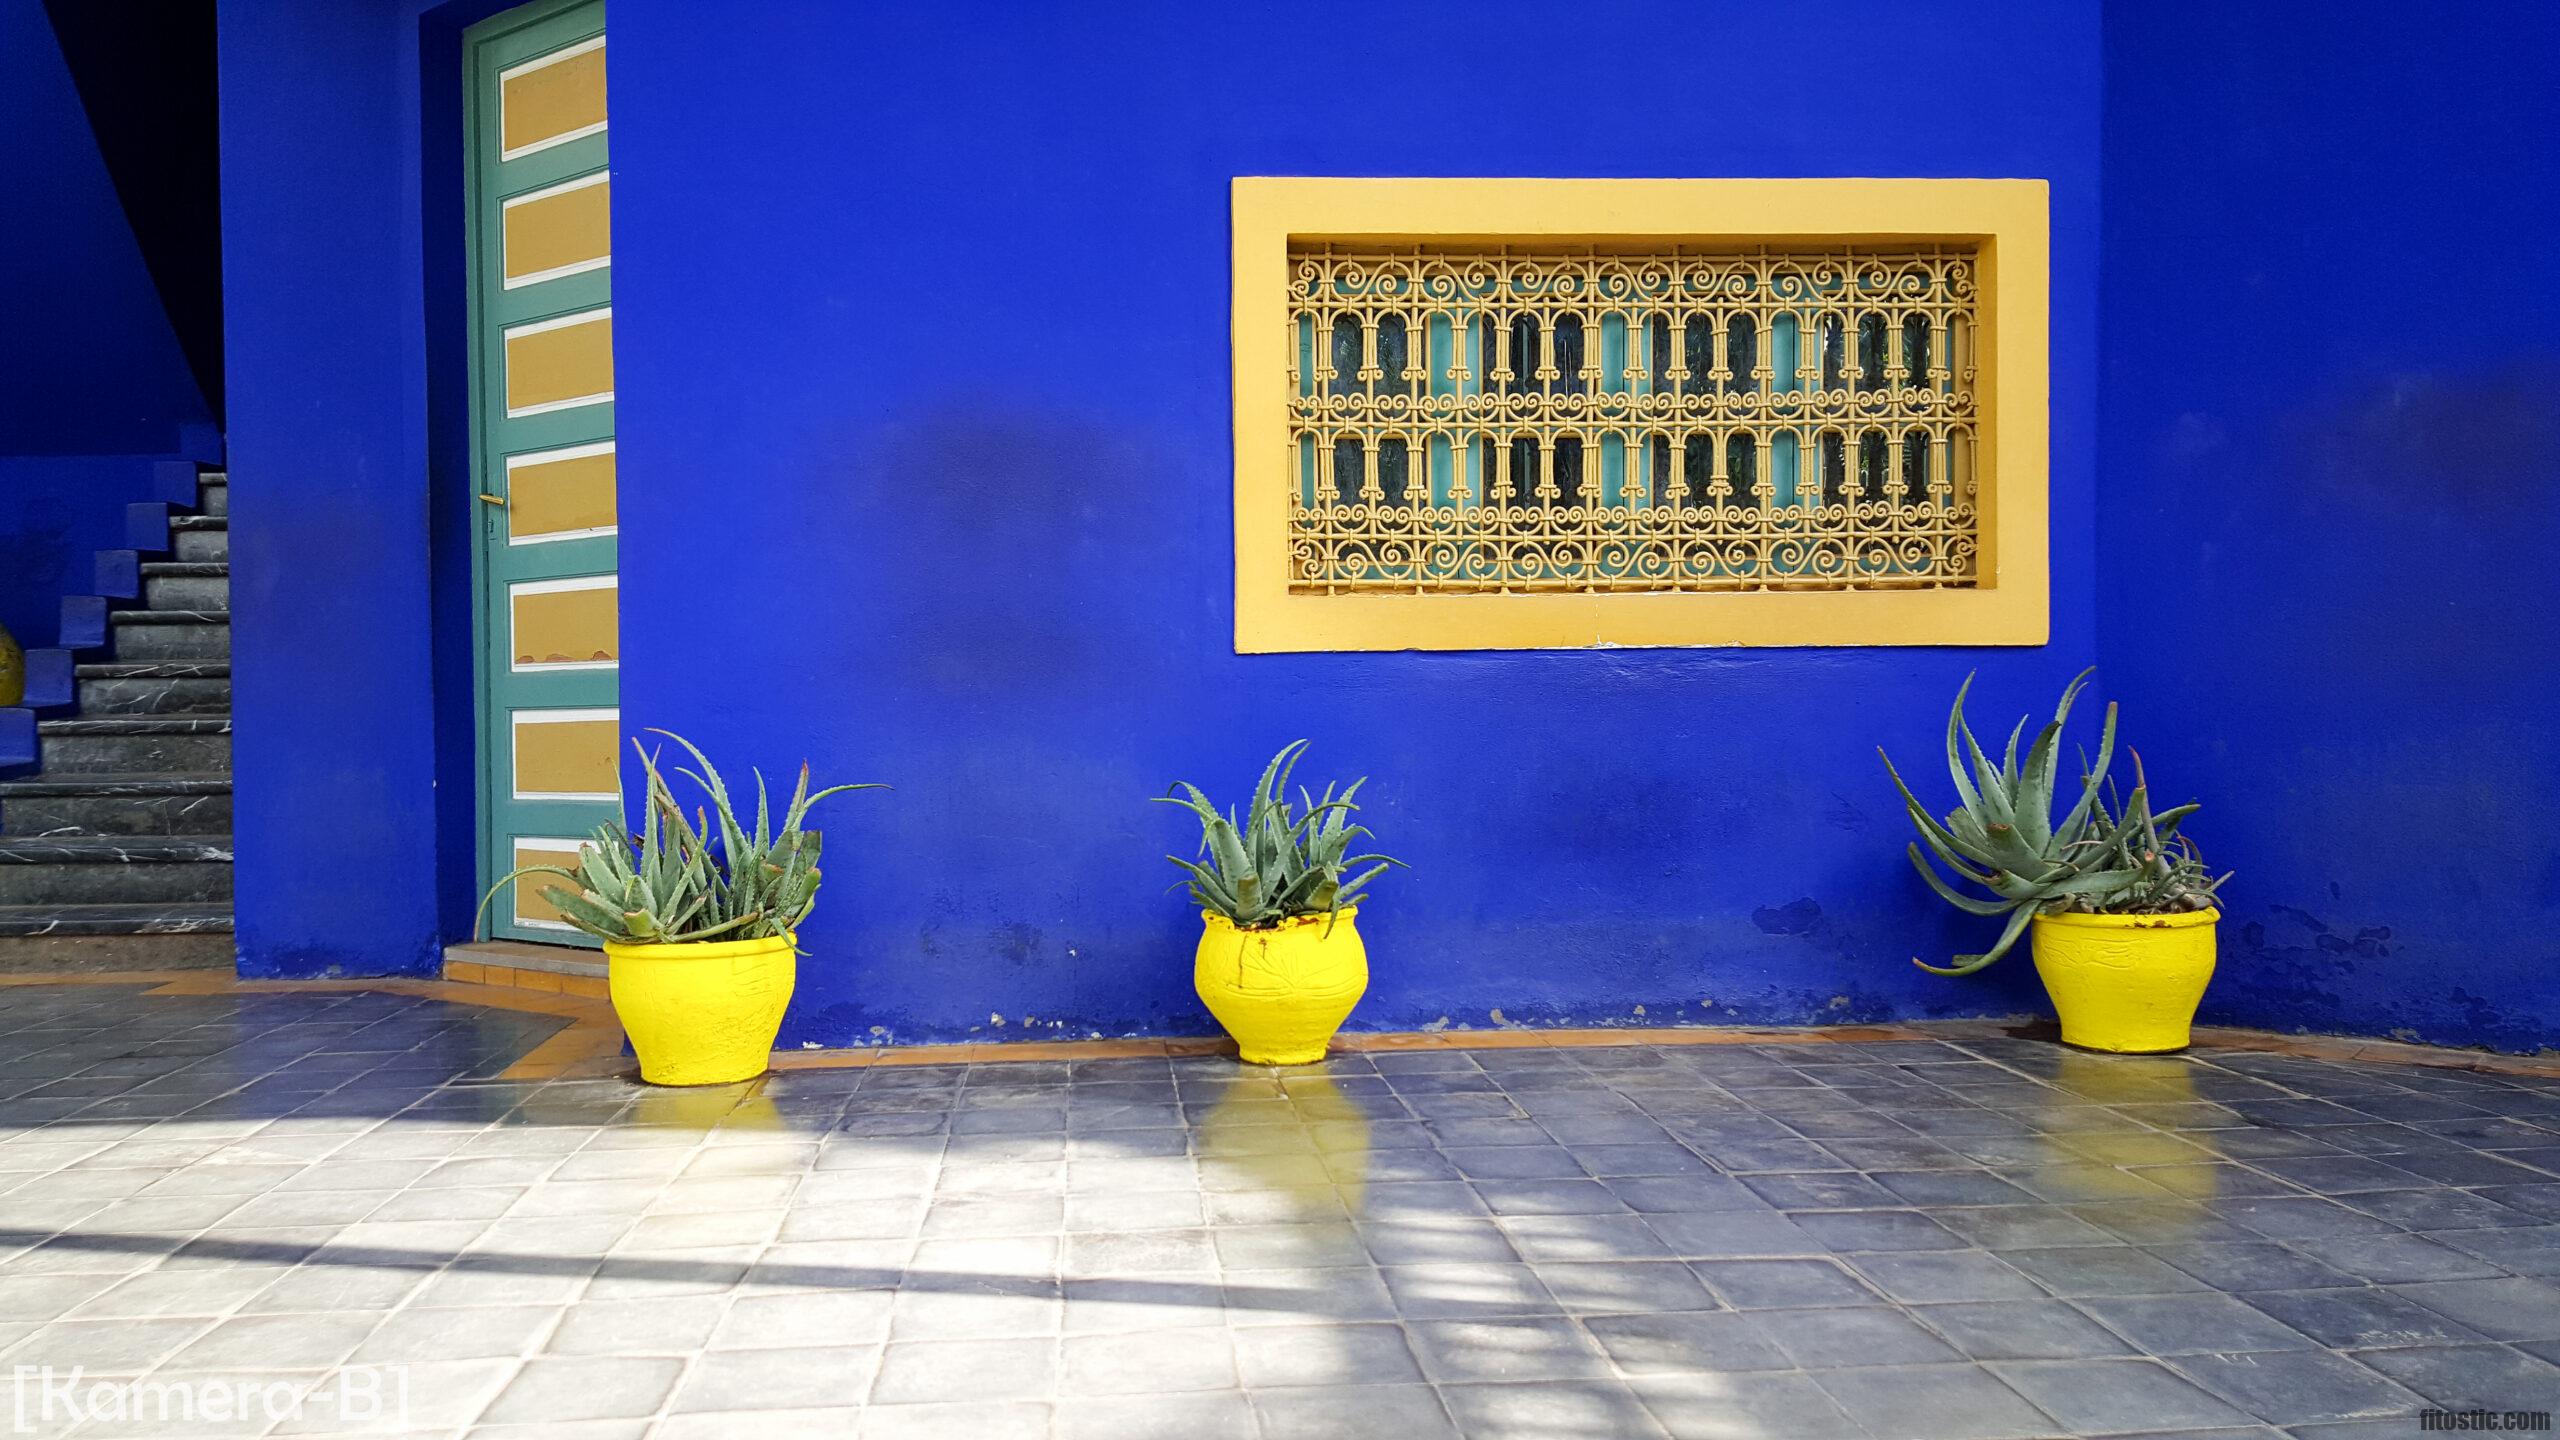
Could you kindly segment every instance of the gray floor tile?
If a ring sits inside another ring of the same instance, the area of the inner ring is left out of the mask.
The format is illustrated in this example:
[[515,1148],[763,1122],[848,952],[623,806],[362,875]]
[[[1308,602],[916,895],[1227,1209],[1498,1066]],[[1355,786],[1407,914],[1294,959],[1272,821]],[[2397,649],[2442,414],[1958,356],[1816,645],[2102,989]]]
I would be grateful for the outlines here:
[[1973,1365],[1927,1365],[1910,1367],[1819,1371],[1812,1378],[1876,1440],[2030,1440],[2053,1433],[2053,1422],[1988,1371]]
[[2361,1286],[2365,1280],[2318,1261],[2296,1249],[2270,1241],[2240,1243],[2156,1245],[2145,1247],[2149,1253],[2216,1289],[2228,1292]]
[[479,1417],[483,1423],[557,1424],[579,1420],[642,1417],[656,1413],[685,1367],[681,1360],[652,1358],[548,1357],[528,1361]]
[[1950,1170],[1930,1170],[1877,1173],[1873,1178],[1907,1205],[1933,1209],[1943,1207],[2024,1205],[2033,1202],[2035,1197],[1984,1169],[1967,1168]]
[[2463,1346],[2425,1346],[2359,1352],[2354,1358],[2441,1407],[2458,1410],[2479,1409],[2502,1411],[2560,1409],[2560,1368],[2547,1360],[2505,1346],[2471,1345]]
[[1773,1210],[1649,1214],[1644,1220],[1675,1256],[1691,1259],[1814,1255],[1828,1249],[1789,1218]]
[[1381,1267],[1381,1273],[1400,1313],[1410,1319],[1431,1319],[1553,1314],[1561,1307],[1529,1265],[1470,1263]]
[[1765,1211],[1773,1208],[1731,1177],[1710,1174],[1661,1177],[1611,1178],[1603,1182],[1626,1208],[1643,1214],[1664,1214]]
[[2368,1287],[2351,1290],[2333,1289],[2244,1293],[2238,1298],[2328,1347],[2343,1349],[2386,1346],[2458,1344],[2482,1338],[2476,1332],[2446,1316],[2386,1289]]
[[[857,1424],[860,1440],[1049,1440],[1053,1407],[1044,1402],[1007,1402],[999,1401],[911,1405],[870,1405],[861,1410]],[[679,1440],[672,1421],[658,1433]],[[772,1430],[758,1431],[753,1440],[769,1440]],[[830,1433],[813,1428],[812,1434]]]
[[1235,1349],[1229,1332],[1222,1327],[1195,1327],[1161,1331],[1069,1336],[1060,1344],[1058,1394],[1063,1398],[1230,1389],[1238,1383]]
[[1560,1317],[1519,1319],[1419,1321],[1407,1328],[1425,1375],[1436,1383],[1575,1379],[1606,1376],[1610,1366],[1597,1345],[1572,1322]]
[[1227,1275],[1224,1285],[1229,1322],[1241,1327],[1321,1321],[1380,1321],[1398,1318],[1398,1311],[1378,1269],[1371,1267],[1332,1267],[1308,1269],[1267,1269]]
[[1468,1217],[1426,1222],[1364,1222],[1357,1227],[1373,1258],[1382,1265],[1455,1262],[1512,1262],[1520,1258],[1501,1227],[1491,1220]]
[[1871,1179],[1855,1172],[1832,1171],[1795,1173],[1774,1172],[1741,1176],[1743,1185],[1771,1205],[1784,1210],[1813,1210],[1891,1208],[1902,1203],[1895,1194]]
[[1536,1263],[1587,1261],[1626,1261],[1676,1258],[1672,1247],[1664,1242],[1645,1216],[1611,1215],[1510,1217],[1499,1222],[1510,1246],[1521,1259]]
[[2184,1356],[2169,1362],[2180,1372],[2252,1416],[2280,1426],[2315,1422],[2413,1414],[2424,1403],[2406,1389],[2343,1356],[2324,1350]]
[[2134,1353],[2130,1344],[2065,1301],[2035,1300],[1917,1306],[1912,1314],[1974,1360],[2049,1360],[2109,1357]]
[[897,1341],[991,1339],[1054,1335],[1060,1331],[1063,1307],[1059,1288],[1053,1281],[1025,1280],[962,1285],[938,1284],[930,1288],[901,1288],[891,1300],[889,1320],[890,1338]]
[[1964,1358],[1901,1311],[1880,1308],[1756,1311],[1747,1318],[1803,1368],[1810,1370],[1846,1367],[1932,1364],[1957,1361]]
[[2069,1298],[2114,1295],[2162,1294],[2205,1290],[2204,1283],[2136,1248],[2120,1246],[2113,1248],[2080,1247],[1996,1252],[2002,1259],[2057,1294]]
[[1214,1248],[1219,1264],[1228,1271],[1287,1269],[1335,1266],[1367,1266],[1371,1259],[1356,1227],[1347,1223],[1285,1224],[1220,1227],[1213,1232]]
[[1875,1287],[1894,1300],[1909,1304],[2042,1298],[2045,1292],[2016,1269],[1983,1251],[1924,1251],[1858,1255],[1849,1262]]
[[1045,1338],[894,1342],[883,1352],[870,1398],[878,1403],[902,1403],[1049,1398],[1055,1381],[1056,1341]]
[[1675,1440],[1834,1440],[1858,1433],[1854,1423],[1811,1378],[1800,1374],[1741,1373],[1634,1377],[1628,1385]]
[[[715,1317],[707,1344],[712,1348],[783,1348],[810,1343],[837,1344],[877,1343],[888,1338],[893,1295],[885,1290],[829,1290],[740,1295],[722,1305],[717,1299],[698,1303]],[[572,1321],[588,1306],[571,1311]]]
[[2560,1285],[2533,1279],[2504,1278],[2398,1285],[2393,1291],[2494,1339],[2509,1341],[2560,1340]]
[[2270,1239],[2282,1240],[2359,1235],[2384,1235],[2400,1233],[2388,1223],[2328,1199],[2305,1197],[2239,1198],[2212,1202],[2217,1214]]
[[[690,1355],[705,1347],[728,1306],[727,1297],[712,1295],[581,1302],[562,1313],[544,1346],[547,1353],[589,1355]],[[800,1337],[801,1343],[814,1343],[835,1338],[813,1333]]]
[[1061,1440],[1254,1440],[1257,1423],[1243,1393],[1233,1392],[1106,1397],[1060,1401],[1055,1407],[1054,1434]]
[[1695,1311],[1721,1308],[1719,1303],[1689,1267],[1674,1261],[1584,1262],[1539,1264],[1531,1271],[1557,1303],[1568,1312],[1585,1314],[1606,1313]]
[[2450,1280],[2506,1278],[2502,1268],[2428,1236],[2398,1234],[2394,1235],[2295,1239],[2291,1244],[2304,1253],[2343,1272],[2381,1285]]
[[2538,1219],[2532,1227],[2442,1231],[2432,1233],[2430,1238],[2490,1262],[2509,1273],[2536,1278],[2560,1277],[2560,1229]]
[[1691,1313],[1590,1316],[1583,1324],[1622,1372],[1633,1376],[1782,1370],[1795,1364],[1748,1315],[1737,1312],[1695,1312]]
[[2006,1205],[1982,1208],[1954,1208],[1932,1213],[1942,1225],[1977,1246],[1995,1251],[2088,1246],[2118,1246],[2121,1239],[2075,1216],[2061,1206],[2041,1203],[2033,1205]]
[[1484,1180],[1471,1182],[1473,1188],[1493,1214],[1506,1216],[1565,1215],[1623,1213],[1629,1208],[1615,1193],[1595,1179],[1520,1179],[1516,1180]]
[[739,1351],[714,1351],[695,1356],[671,1404],[674,1411],[726,1411],[802,1409],[859,1405],[869,1391],[882,1351],[878,1345]]
[[1062,1266],[1064,1274],[1078,1277],[1204,1275],[1215,1273],[1218,1267],[1217,1253],[1207,1229],[1152,1228],[1136,1230],[1077,1233],[1067,1235]]
[[1924,1214],[1914,1210],[1879,1210],[1875,1211],[1798,1213],[1791,1216],[1795,1224],[1814,1240],[1818,1249],[1834,1252],[1954,1250],[1964,1248],[1967,1242]]
[[1827,1259],[1737,1259],[1693,1261],[1692,1269],[1728,1303],[1739,1308],[1786,1308],[1852,1304],[1881,1304],[1883,1298],[1838,1262]]
[[2277,1318],[2266,1307],[2255,1307],[2221,1293],[2156,1296],[2089,1297],[2077,1301],[2078,1307],[2134,1343],[2139,1350],[2154,1357],[2211,1352],[2233,1352],[2316,1348],[2316,1340]]
[[2129,1359],[2087,1359],[2045,1362],[2015,1362],[1990,1365],[1992,1372],[2074,1434],[2104,1434],[2146,1428],[2174,1431],[2247,1425],[2251,1418],[2153,1361]]
[[222,1321],[167,1360],[169,1368],[190,1371],[269,1368],[281,1370],[326,1369],[348,1358],[381,1321],[380,1315],[367,1312],[324,1312],[320,1313],[243,1316]]
[[1663,1437],[1667,1434],[1631,1388],[1618,1383],[1585,1381],[1542,1384],[1466,1384],[1443,1387],[1442,1396],[1463,1433],[1475,1440],[1550,1440],[1559,1436]]
[[1260,1420],[1262,1440],[1455,1440],[1459,1433],[1437,1391],[1419,1384],[1391,1384],[1255,1390],[1249,1393],[1250,1404]]
[[0,1357],[0,1363],[12,1367],[83,1367],[96,1374],[136,1373],[148,1370],[218,1323],[206,1318],[174,1318],[170,1319],[58,1321],[35,1328]]
[[1234,1353],[1241,1381],[1247,1388],[1294,1387],[1343,1387],[1418,1384],[1424,1379],[1402,1327],[1386,1323],[1264,1327],[1239,1334]]

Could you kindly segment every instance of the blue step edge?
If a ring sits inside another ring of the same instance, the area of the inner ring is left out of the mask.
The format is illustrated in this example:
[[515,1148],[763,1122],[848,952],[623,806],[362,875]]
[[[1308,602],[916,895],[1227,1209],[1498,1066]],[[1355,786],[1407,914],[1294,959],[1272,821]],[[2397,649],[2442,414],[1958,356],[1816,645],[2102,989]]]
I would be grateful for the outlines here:
[[22,704],[33,711],[71,706],[76,701],[75,658],[70,649],[42,648],[25,651],[25,690]]
[[154,461],[152,469],[152,481],[149,493],[175,506],[192,509],[198,502],[198,463],[191,459]]
[[110,598],[132,600],[141,598],[141,586],[138,568],[140,561],[139,552],[130,549],[96,550],[94,557],[94,579],[99,594]]
[[22,707],[0,708],[0,774],[35,764],[37,735],[35,711]]
[[126,539],[129,546],[138,551],[165,552],[170,548],[169,533],[170,504],[164,501],[129,503],[126,508]]
[[109,602],[103,595],[65,596],[61,603],[61,647],[70,650],[103,647],[107,642]]

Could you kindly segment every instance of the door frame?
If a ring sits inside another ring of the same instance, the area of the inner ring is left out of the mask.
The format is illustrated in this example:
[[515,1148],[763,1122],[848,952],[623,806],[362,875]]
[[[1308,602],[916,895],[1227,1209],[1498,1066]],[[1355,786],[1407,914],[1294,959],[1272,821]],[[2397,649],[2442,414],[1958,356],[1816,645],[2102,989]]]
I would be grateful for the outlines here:
[[[464,493],[450,501],[468,513],[472,696],[471,829],[475,894],[482,895],[512,864],[518,838],[582,838],[621,807],[620,799],[517,799],[512,784],[514,725],[504,682],[527,683],[512,664],[511,586],[552,577],[512,578],[521,546],[510,542],[506,509],[482,497],[511,500],[509,457],[617,442],[613,399],[574,408],[507,410],[505,388],[505,333],[564,315],[611,311],[611,263],[507,285],[499,281],[505,201],[592,173],[611,174],[606,128],[581,129],[503,158],[507,164],[540,158],[531,175],[505,177],[513,195],[498,184],[496,145],[499,78],[525,61],[602,44],[606,31],[605,0],[533,0],[468,26],[461,34],[463,236],[467,453]],[[566,666],[544,679],[541,709],[615,711],[619,728],[619,645],[611,666]],[[619,589],[618,526],[539,544],[547,559],[578,576],[608,575]],[[598,942],[571,928],[530,927],[518,920],[514,893],[492,902],[486,933],[513,941],[591,947]]]

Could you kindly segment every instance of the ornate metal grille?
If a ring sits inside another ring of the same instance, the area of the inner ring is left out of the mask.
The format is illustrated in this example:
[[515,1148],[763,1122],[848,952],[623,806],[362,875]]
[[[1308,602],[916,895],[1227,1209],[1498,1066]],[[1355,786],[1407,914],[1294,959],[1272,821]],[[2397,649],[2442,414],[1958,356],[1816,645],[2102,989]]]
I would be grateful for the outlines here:
[[1291,590],[1312,593],[1653,592],[1973,586],[1976,576],[1975,256],[1960,249],[1778,253],[1371,249],[1308,245],[1291,248],[1290,443],[1297,484],[1291,509]]

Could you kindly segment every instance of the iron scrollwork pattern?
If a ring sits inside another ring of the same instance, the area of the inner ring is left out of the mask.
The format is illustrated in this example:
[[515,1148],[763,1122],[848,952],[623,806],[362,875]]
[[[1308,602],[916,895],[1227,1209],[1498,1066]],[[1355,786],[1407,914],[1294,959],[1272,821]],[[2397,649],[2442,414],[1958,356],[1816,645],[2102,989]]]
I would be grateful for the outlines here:
[[1305,245],[1290,253],[1291,590],[1310,593],[1596,593],[1964,587],[1977,583],[1976,256],[1955,248],[1752,253],[1392,249]]

